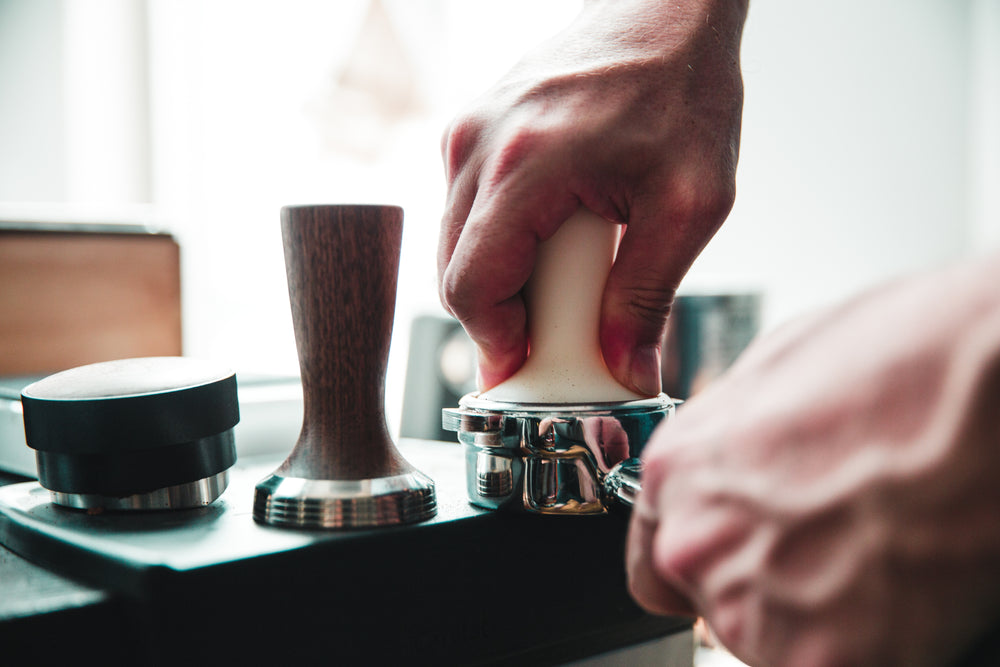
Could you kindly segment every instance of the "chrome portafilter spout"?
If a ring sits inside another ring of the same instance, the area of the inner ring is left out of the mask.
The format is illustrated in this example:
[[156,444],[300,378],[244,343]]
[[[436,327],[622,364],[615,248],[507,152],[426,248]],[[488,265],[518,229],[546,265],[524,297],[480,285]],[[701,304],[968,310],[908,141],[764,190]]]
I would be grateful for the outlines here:
[[619,384],[611,375],[601,353],[598,330],[603,290],[614,260],[620,228],[582,207],[562,224],[554,236],[539,245],[534,270],[524,289],[531,351],[525,364],[511,379],[487,391],[469,394],[461,399],[457,408],[443,409],[442,427],[456,432],[466,454],[467,489],[471,502],[481,507],[546,514],[602,514],[615,504],[630,505],[639,487],[640,453],[657,425],[674,413],[676,402],[663,393],[652,397],[638,395]]
[[402,209],[394,206],[289,206],[282,210],[282,233],[289,293],[303,389],[304,412],[301,433],[290,455],[274,472],[256,485],[252,515],[258,522],[285,527],[341,529],[378,527],[419,522],[435,516],[437,508],[434,482],[403,459],[387,430],[384,409],[385,376],[394,314],[403,217]]

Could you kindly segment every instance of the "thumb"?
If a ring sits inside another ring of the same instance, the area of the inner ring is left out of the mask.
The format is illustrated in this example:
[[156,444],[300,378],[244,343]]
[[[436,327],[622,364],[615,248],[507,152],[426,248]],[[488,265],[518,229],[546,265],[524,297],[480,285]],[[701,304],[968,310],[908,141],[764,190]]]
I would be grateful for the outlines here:
[[672,302],[678,285],[707,239],[693,225],[677,224],[678,220],[633,217],[627,227],[606,284],[602,304],[600,335],[602,351],[610,372],[621,384],[648,397],[661,391],[661,347]]

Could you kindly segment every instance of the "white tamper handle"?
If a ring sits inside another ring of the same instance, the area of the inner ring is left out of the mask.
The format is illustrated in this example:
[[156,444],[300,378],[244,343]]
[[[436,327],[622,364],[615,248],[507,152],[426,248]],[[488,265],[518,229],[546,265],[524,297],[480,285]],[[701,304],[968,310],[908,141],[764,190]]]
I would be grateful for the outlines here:
[[535,268],[525,288],[528,321],[529,355],[523,367],[511,378],[480,394],[480,399],[523,404],[570,404],[626,401],[644,398],[621,385],[611,374],[604,361],[599,338],[599,325],[603,292],[617,249],[620,226],[609,222],[587,209],[581,208],[564,222],[552,237],[538,246]]

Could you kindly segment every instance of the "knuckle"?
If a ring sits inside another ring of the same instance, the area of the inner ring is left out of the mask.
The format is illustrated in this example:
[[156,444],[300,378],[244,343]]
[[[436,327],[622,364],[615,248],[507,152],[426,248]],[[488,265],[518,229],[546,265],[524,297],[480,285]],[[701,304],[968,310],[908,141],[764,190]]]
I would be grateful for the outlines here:
[[459,261],[453,261],[445,270],[439,284],[439,297],[445,309],[464,325],[481,325],[481,319],[489,309],[490,299],[483,296],[484,290],[483,281],[490,281],[490,275],[477,270],[472,266],[468,266]]
[[454,120],[442,137],[441,148],[447,176],[450,181],[471,161],[477,152],[481,156],[483,169],[489,176],[488,181],[494,185],[504,181],[519,170],[531,156],[551,153],[551,147],[559,145],[557,129],[531,116],[515,122],[511,119],[496,125],[487,131],[487,121],[473,113]]
[[443,306],[453,315],[461,319],[460,314],[465,310],[469,299],[468,290],[464,289],[466,283],[451,264],[444,271],[441,277],[439,288],[439,297]]
[[[683,526],[679,529],[676,523],[689,521],[691,517],[679,517],[673,516],[672,523],[662,522],[658,525],[657,533],[652,546],[652,559],[653,567],[660,578],[681,590],[697,590],[702,577],[711,567],[711,554],[704,544],[685,540]],[[689,530],[695,527],[689,524],[685,527]]]
[[463,166],[467,162],[482,136],[484,124],[476,115],[468,114],[455,119],[448,127],[442,136],[441,143],[441,151],[449,179],[453,177]]
[[720,225],[728,215],[735,202],[735,180],[727,176],[721,177],[714,175],[708,177],[696,172],[679,179],[670,190],[670,210],[678,221],[703,224],[708,223],[716,226]]
[[494,184],[503,180],[518,170],[529,156],[541,154],[549,141],[549,134],[547,130],[526,124],[520,124],[505,133],[490,164],[492,177]]
[[746,622],[742,614],[732,612],[727,610],[726,612],[717,612],[712,615],[711,622],[712,632],[721,644],[734,650],[746,649],[745,642]]

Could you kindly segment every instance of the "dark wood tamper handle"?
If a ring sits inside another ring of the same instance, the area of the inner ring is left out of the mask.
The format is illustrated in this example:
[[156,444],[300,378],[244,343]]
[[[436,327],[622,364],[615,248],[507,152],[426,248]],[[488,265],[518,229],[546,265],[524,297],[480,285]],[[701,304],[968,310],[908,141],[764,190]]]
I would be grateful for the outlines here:
[[286,206],[281,213],[281,226],[290,301],[302,383],[304,407],[302,430],[292,452],[273,474],[256,485],[254,515],[257,520],[270,524],[334,528],[366,527],[423,521],[437,512],[433,482],[407,462],[398,451],[387,428],[384,409],[385,377],[393,322],[404,212],[399,207],[371,205]]
[[278,471],[287,476],[324,479],[363,479],[398,474],[408,469],[391,440],[384,416],[385,377],[394,312],[402,231],[402,210],[393,206],[310,207],[283,208],[281,224],[286,270],[304,398],[304,419],[301,434],[293,452]]

